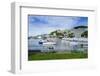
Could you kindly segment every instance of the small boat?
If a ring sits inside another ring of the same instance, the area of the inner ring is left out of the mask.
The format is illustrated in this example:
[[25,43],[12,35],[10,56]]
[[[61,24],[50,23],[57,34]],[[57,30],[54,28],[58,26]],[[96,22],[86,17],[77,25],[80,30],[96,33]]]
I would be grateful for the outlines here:
[[46,41],[42,40],[41,40],[37,43],[42,44]]
[[57,43],[55,42],[44,42],[43,45],[55,45]]
[[39,41],[39,44],[43,44],[44,43]]
[[56,43],[57,42],[51,41],[46,40],[48,41],[46,41],[42,40],[38,42],[40,43],[38,44],[49,45],[55,45]]

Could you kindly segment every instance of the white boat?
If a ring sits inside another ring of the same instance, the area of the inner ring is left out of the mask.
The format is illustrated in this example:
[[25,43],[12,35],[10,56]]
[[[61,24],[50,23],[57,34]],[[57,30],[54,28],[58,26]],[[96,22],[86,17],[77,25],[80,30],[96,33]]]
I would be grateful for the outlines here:
[[43,40],[42,40],[38,42],[40,43],[38,44],[49,45],[55,45],[57,43],[53,41]]
[[55,42],[43,42],[43,45],[55,45],[57,43]]

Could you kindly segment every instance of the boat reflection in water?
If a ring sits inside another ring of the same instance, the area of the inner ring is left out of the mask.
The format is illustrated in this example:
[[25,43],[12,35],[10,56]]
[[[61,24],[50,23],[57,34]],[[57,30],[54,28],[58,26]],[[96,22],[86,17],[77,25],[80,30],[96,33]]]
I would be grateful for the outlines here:
[[53,51],[60,52],[64,51],[69,52],[77,50],[78,51],[87,51],[88,47],[88,42],[87,38],[64,38],[60,39],[58,38],[44,39],[46,40],[40,39],[35,39],[32,38],[28,39],[28,50],[34,52],[48,52]]

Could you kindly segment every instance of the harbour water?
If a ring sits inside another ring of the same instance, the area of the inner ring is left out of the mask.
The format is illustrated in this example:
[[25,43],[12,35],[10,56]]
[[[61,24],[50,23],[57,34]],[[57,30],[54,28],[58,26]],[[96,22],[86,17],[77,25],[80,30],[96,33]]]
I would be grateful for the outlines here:
[[[87,44],[87,40],[84,41],[80,40],[82,41],[78,41],[72,40],[74,41],[63,39],[53,39],[53,42],[55,42],[55,44],[39,44],[40,41],[44,41],[41,39],[28,39],[28,50],[30,50],[34,52],[35,51],[47,52],[48,51],[61,51],[59,52],[64,51],[80,50],[78,51],[82,50],[81,51],[87,50],[88,46]],[[47,41],[46,43],[48,43]],[[84,45],[85,45],[85,46],[84,47]]]

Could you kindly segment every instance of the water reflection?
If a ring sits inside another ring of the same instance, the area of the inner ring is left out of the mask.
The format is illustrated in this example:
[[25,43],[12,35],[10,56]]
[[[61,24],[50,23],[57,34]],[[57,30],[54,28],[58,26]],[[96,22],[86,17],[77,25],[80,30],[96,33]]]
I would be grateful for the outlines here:
[[[42,52],[53,51],[65,51],[78,50],[82,50],[80,51],[84,50],[82,51],[87,50],[88,46],[87,44],[87,40],[82,40],[84,41],[80,40],[81,41],[77,40],[79,41],[74,40],[72,41],[68,39],[67,40],[65,39],[55,39],[51,40],[54,42],[49,42],[45,40],[39,39],[28,39],[28,50],[34,51],[38,51],[37,50]],[[41,44],[38,42],[43,42]],[[45,42],[44,43],[44,41],[45,41]]]

